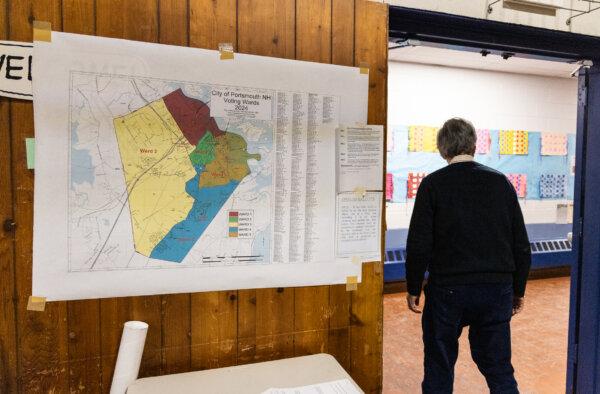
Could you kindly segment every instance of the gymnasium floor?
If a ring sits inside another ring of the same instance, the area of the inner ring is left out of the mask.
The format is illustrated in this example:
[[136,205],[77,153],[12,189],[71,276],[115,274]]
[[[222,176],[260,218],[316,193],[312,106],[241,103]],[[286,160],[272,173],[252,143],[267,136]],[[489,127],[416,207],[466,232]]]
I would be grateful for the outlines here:
[[[513,362],[521,394],[542,394],[565,393],[569,292],[569,277],[559,278],[533,280],[528,283],[525,310],[513,319],[512,327],[513,349]],[[384,295],[383,392],[387,394],[398,393],[416,394],[421,392],[420,385],[422,378],[423,347],[421,337],[420,316],[408,311],[406,307],[405,293]],[[467,338],[468,330],[464,329],[460,341],[460,352],[455,371],[455,394],[483,393],[489,392],[484,379],[477,369],[470,357]]]

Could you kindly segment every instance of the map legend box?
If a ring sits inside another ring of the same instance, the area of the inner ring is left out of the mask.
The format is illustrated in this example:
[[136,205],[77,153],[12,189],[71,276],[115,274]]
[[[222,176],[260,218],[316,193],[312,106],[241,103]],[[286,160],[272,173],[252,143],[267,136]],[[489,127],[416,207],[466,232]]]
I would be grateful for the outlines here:
[[228,211],[228,236],[231,238],[251,238],[253,235],[253,210],[236,210],[234,211]]

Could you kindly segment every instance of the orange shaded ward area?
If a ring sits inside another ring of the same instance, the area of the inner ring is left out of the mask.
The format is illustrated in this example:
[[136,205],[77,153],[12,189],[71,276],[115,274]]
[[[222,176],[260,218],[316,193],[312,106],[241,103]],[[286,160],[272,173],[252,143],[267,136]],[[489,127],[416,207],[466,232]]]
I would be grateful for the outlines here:
[[217,186],[224,185],[232,181],[239,182],[251,172],[246,161],[250,159],[260,160],[260,154],[249,154],[247,151],[247,144],[243,138],[237,134],[228,132],[214,139],[214,160],[207,164],[205,170],[201,173],[198,186],[203,187]]

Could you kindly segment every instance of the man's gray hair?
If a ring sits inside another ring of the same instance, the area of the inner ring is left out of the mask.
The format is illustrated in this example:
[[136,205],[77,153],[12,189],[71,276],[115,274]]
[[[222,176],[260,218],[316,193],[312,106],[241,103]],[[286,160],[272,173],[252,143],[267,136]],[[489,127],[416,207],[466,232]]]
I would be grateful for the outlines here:
[[441,155],[444,159],[449,160],[458,155],[475,155],[476,143],[477,138],[475,129],[470,121],[460,118],[453,118],[446,121],[443,126],[438,132],[437,137],[437,146]]

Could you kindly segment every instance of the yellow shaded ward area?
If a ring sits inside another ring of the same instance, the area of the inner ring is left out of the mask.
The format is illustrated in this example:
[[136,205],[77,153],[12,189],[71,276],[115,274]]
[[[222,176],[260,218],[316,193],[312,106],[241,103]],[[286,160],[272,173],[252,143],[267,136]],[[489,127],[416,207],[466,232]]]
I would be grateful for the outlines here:
[[197,175],[188,157],[195,148],[186,140],[161,98],[127,115],[113,119],[126,182],[135,248],[137,252],[149,257],[153,249],[171,229],[176,224],[186,218],[195,200],[185,192],[185,183]]

